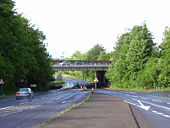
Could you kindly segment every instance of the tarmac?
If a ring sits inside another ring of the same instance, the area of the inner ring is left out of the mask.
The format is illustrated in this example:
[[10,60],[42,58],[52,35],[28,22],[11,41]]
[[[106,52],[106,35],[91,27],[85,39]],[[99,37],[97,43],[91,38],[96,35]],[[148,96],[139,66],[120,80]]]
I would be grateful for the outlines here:
[[[126,103],[122,100],[118,98],[111,96],[99,93],[92,93],[90,99],[79,106],[75,108],[68,112],[67,112],[53,120],[50,121],[44,126],[40,128],[140,128],[140,123],[143,125],[141,128],[145,127],[146,128],[147,126],[140,118],[140,122],[137,121],[137,119],[139,120],[140,115],[136,118],[131,106]],[[139,113],[135,114],[138,115],[138,114]]]

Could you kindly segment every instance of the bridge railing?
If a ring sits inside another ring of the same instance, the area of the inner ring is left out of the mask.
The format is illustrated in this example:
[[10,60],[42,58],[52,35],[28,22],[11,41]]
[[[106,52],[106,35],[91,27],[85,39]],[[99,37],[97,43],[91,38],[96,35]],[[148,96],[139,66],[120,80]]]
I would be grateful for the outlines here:
[[80,60],[81,64],[76,64],[76,61],[68,61],[71,63],[66,64],[68,63],[61,65],[59,64],[63,61],[53,61],[51,65],[60,66],[64,67],[65,66],[107,66],[112,63],[110,62],[112,61],[81,61]]

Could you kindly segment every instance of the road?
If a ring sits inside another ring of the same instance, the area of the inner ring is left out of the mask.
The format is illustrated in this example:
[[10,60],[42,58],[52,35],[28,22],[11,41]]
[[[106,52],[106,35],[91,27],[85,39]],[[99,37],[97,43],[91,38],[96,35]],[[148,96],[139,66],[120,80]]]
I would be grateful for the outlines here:
[[[15,100],[15,97],[11,98],[4,99],[0,99],[0,128],[24,128],[42,123],[50,119],[54,116],[55,116],[62,111],[79,102],[85,99],[88,94],[89,94],[90,90],[88,91],[82,91],[78,89],[76,90],[57,90],[37,95],[35,95],[33,100]],[[170,96],[168,96],[170,92],[156,93],[143,93],[139,92],[121,91],[116,91],[108,89],[97,89],[97,92],[106,94],[112,96],[117,97],[123,100],[132,106],[133,111],[135,111],[142,117],[150,124],[151,128],[169,128],[170,126]],[[67,82],[71,82],[71,79],[68,79]]]
[[132,105],[140,115],[140,116],[144,117],[146,121],[154,127],[152,128],[170,128],[170,98],[168,95],[170,92],[166,95],[164,95],[164,92],[160,93],[145,93],[135,92],[121,91],[103,90],[97,90],[97,92],[103,93],[109,95],[117,97]]
[[15,100],[15,98],[1,99],[0,102],[0,128],[23,128],[35,125],[37,125],[46,121],[57,115],[57,114],[75,104],[85,99],[89,92],[85,91],[76,90],[65,90],[63,91],[54,91],[39,95],[34,96],[34,100],[23,99],[25,100]]

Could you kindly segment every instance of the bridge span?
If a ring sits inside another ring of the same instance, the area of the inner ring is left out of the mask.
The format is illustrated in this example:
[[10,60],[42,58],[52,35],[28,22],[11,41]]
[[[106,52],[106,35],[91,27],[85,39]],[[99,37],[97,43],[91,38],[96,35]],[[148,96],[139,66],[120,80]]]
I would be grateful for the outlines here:
[[[51,65],[54,69],[56,71],[106,71],[108,67],[109,63],[110,64],[112,63],[109,61],[84,61],[78,60],[80,61],[70,60],[72,61],[64,60],[53,60],[52,64]],[[69,63],[63,64],[62,64],[63,61],[67,61]],[[80,63],[77,63],[78,62]]]
[[[105,76],[106,70],[108,69],[108,65],[111,64],[111,61],[86,61],[78,60],[80,61],[71,60],[73,61],[67,60],[53,60],[51,65],[56,72],[59,71],[95,71],[96,73],[96,75],[99,81],[97,84],[99,86],[105,86],[105,88],[108,84],[108,81]],[[68,63],[63,63],[61,62],[65,61]]]

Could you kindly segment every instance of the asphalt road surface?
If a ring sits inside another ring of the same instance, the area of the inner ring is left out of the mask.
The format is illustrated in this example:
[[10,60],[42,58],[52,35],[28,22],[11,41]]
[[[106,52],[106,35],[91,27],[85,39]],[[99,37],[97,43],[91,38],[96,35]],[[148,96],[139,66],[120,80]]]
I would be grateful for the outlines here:
[[68,108],[74,104],[76,104],[81,101],[84,100],[89,93],[88,91],[72,90],[64,90],[62,91],[54,91],[39,95],[34,96],[34,100],[25,99],[21,100],[17,100],[13,97],[14,98],[2,99],[0,101],[0,128],[24,128],[39,124],[51,119],[54,115],[55,116],[62,111]]
[[[89,94],[90,90],[89,91],[73,90],[60,90],[56,91],[53,91],[38,95],[35,95],[33,100],[27,100],[29,99],[21,100],[16,100],[15,97],[11,98],[4,99],[0,99],[0,128],[24,128],[39,124],[44,122],[50,119],[54,116],[55,116],[62,111],[79,102],[85,99],[88,94]],[[132,108],[152,126],[152,128],[170,128],[170,97],[168,96],[170,92],[154,93],[143,93],[137,92],[121,91],[117,91],[105,89],[97,89],[97,92],[102,93],[122,99],[127,103],[134,107],[132,107]]]
[[[149,124],[152,124],[153,128],[170,128],[170,96],[168,96],[170,93],[170,92],[164,92],[158,93],[159,92],[149,93],[131,92],[125,91],[121,91],[103,90],[97,90],[97,92],[103,93],[109,95],[117,97],[124,100],[127,103],[132,105],[135,110],[136,111],[144,118],[146,119]],[[166,93],[166,95],[164,94]]]

